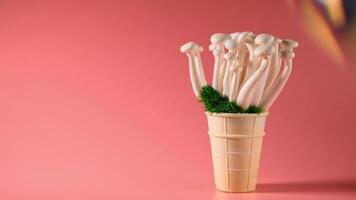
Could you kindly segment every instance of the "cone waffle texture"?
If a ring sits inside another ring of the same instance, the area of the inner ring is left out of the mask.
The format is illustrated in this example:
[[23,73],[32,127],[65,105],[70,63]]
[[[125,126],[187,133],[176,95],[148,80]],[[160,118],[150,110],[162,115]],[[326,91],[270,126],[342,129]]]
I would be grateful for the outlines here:
[[262,145],[266,117],[269,113],[253,114],[224,114],[206,113],[208,120],[209,133],[210,139],[215,181],[216,188],[221,191],[230,192],[250,192],[255,190],[259,167],[260,156]]

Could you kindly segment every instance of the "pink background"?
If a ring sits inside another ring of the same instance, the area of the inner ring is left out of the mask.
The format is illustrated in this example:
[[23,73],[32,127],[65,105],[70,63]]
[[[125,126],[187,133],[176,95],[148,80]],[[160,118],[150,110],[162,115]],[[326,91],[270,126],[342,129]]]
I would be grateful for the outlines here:
[[[351,66],[347,68],[338,66],[315,45],[304,32],[296,14],[290,12],[285,1],[223,1],[139,1],[8,1],[0,1],[0,199],[157,199],[302,199],[354,199],[356,195],[356,160],[355,156],[356,134],[355,118],[356,108],[356,75]],[[281,96],[271,109],[267,127],[257,193],[248,194],[228,194],[215,191],[213,183],[212,170],[206,120],[201,105],[195,100],[189,81],[187,57],[179,52],[180,45],[192,39],[205,47],[202,57],[208,79],[211,80],[213,57],[207,49],[210,35],[215,32],[232,32],[245,30],[272,33],[284,38],[293,38],[300,42],[292,76]]]

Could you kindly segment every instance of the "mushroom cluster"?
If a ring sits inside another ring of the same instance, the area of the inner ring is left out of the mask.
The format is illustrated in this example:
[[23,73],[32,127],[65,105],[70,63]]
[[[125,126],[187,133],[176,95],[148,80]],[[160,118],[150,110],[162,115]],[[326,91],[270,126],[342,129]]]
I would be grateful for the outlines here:
[[[211,44],[208,49],[214,54],[214,67],[213,78],[211,86],[222,95],[228,98],[230,102],[234,102],[238,105],[245,109],[251,106],[257,106],[262,108],[267,112],[285,85],[290,75],[292,68],[292,61],[295,56],[293,49],[299,46],[295,40],[286,39],[282,40],[270,34],[255,34],[251,32],[237,32],[232,34],[216,33],[210,37]],[[207,85],[201,60],[200,53],[204,50],[201,46],[194,42],[188,42],[181,46],[180,51],[188,56],[190,77],[195,96],[199,97],[202,88]]]

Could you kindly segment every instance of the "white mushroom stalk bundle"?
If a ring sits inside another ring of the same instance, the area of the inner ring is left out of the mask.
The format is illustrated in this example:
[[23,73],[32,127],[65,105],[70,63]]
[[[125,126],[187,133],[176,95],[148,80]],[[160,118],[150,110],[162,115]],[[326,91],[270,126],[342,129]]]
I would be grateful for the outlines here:
[[[288,39],[280,39],[270,34],[255,34],[251,32],[237,32],[232,34],[217,33],[213,34],[210,39],[211,43],[208,50],[212,51],[214,58],[214,72],[211,86],[222,95],[228,98],[229,102],[234,102],[242,108],[246,109],[251,106],[259,107],[267,112],[284,87],[289,77],[292,70],[292,62],[295,55],[293,49],[299,46],[296,41]],[[200,53],[204,50],[201,46],[193,42],[189,42],[181,46],[180,50],[188,56],[189,62],[189,66],[190,78],[195,96],[199,98],[202,88],[207,85],[201,60]]]

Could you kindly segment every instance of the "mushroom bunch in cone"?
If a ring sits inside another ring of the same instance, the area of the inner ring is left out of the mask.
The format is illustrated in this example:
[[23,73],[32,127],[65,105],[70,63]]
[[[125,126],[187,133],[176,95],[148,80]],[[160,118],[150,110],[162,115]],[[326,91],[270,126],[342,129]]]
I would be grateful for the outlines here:
[[203,50],[201,46],[194,42],[188,42],[181,46],[180,50],[188,56],[189,62],[189,66],[190,78],[195,96],[201,99],[202,91],[207,87],[211,87],[223,97],[231,103],[233,103],[245,110],[252,106],[257,107],[261,110],[267,111],[279,95],[286,83],[291,73],[292,67],[292,61],[295,56],[293,49],[299,45],[296,41],[288,39],[280,39],[270,34],[255,34],[251,32],[238,32],[230,34],[216,33],[210,37],[211,44],[208,49],[214,54],[214,66],[213,77],[211,86],[207,84],[205,77],[200,55]]

